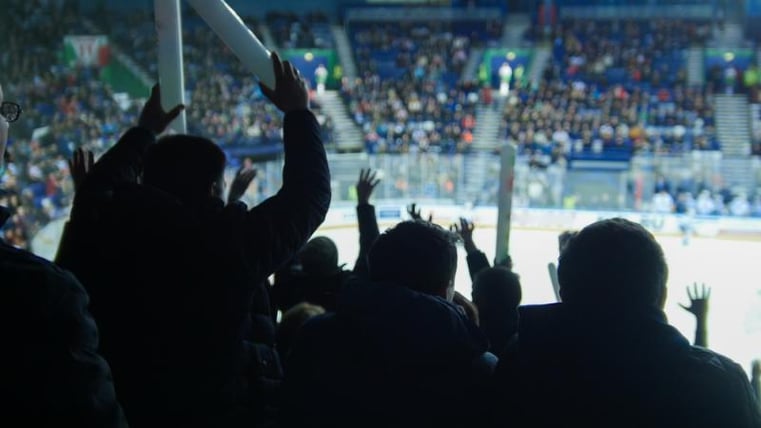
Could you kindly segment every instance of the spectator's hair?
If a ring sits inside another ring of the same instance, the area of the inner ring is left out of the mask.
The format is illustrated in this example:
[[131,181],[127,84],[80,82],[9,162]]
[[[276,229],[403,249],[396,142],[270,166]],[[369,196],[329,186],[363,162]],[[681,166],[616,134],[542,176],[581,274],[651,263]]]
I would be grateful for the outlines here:
[[325,309],[321,306],[316,305],[306,302],[302,302],[292,307],[284,313],[277,329],[277,348],[283,358],[287,356],[296,337],[302,326],[311,318],[326,313]]
[[303,248],[299,254],[299,259],[301,263],[302,271],[307,274],[320,276],[334,274],[338,269],[338,251],[334,241],[327,237],[321,236],[311,239]]
[[226,157],[223,151],[214,143],[206,138],[188,135],[173,135],[162,138],[147,150],[144,160],[143,183],[160,189],[176,196],[184,202],[192,202],[202,200],[209,197],[212,187],[222,179],[226,163]]
[[522,291],[519,276],[506,267],[498,266],[485,269],[477,274],[474,280],[473,285],[472,297],[474,302],[479,309],[488,307],[493,308],[500,308],[504,311],[514,311],[520,303],[522,298]]
[[393,282],[423,293],[441,295],[452,283],[457,268],[456,235],[432,223],[421,220],[413,220],[400,223],[380,235],[368,253],[369,275],[371,280]]
[[661,246],[657,243],[652,234],[639,224],[620,218],[614,218],[593,223],[576,234],[568,243],[560,257],[558,271],[561,295],[563,302],[574,303],[599,303],[604,305],[617,304],[627,306],[662,306],[665,300],[668,269]]

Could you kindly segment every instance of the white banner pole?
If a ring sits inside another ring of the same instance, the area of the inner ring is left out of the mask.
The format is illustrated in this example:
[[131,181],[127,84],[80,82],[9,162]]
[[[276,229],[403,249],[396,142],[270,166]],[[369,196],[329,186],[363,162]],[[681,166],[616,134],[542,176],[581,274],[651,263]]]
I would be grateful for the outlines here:
[[254,73],[261,83],[272,89],[275,89],[275,79],[269,51],[265,47],[245,24],[235,11],[224,0],[187,0],[187,1],[248,69]]
[[516,157],[516,147],[509,143],[502,146],[501,155],[500,181],[499,185],[498,202],[497,237],[495,263],[501,263],[509,254],[509,243],[514,177],[514,169]]
[[[155,22],[158,38],[158,51],[159,81],[161,85],[161,103],[166,112],[178,104],[185,104],[184,87],[184,73],[182,51],[182,37],[180,7],[179,0],[154,0]],[[170,124],[170,128],[178,133],[187,133],[186,115],[184,109],[177,118]]]

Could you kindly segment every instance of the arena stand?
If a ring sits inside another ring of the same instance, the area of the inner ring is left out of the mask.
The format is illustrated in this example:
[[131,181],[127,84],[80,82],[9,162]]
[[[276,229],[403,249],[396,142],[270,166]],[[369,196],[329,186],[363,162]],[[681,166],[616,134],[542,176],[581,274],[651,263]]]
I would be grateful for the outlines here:
[[6,70],[4,88],[6,99],[15,101],[23,106],[24,112],[11,130],[8,152],[12,160],[3,179],[3,193],[0,197],[0,205],[11,207],[13,214],[3,230],[3,238],[13,245],[28,249],[32,237],[50,221],[64,215],[71,202],[72,185],[69,179],[67,160],[76,147],[82,147],[99,153],[113,143],[124,128],[136,120],[137,109],[128,104],[121,105],[116,101],[112,89],[98,78],[99,68],[66,65],[59,59],[65,35],[87,33],[75,11],[65,6],[56,13],[48,13],[40,1],[11,1],[4,9],[9,40],[8,49],[0,58],[0,65]]
[[501,36],[501,24],[493,19],[443,20],[439,19],[423,20],[412,17],[400,21],[388,19],[380,13],[372,19],[360,17],[347,23],[347,32],[352,42],[359,75],[356,81],[343,82],[342,96],[354,120],[364,131],[366,148],[369,153],[439,152],[444,153],[462,153],[470,150],[476,125],[476,107],[483,102],[480,87],[476,81],[463,81],[463,73],[472,48],[494,45]]
[[[517,84],[505,104],[501,134],[519,143],[520,154],[516,168],[516,206],[522,208],[610,209],[651,211],[657,190],[668,189],[673,213],[746,216],[761,216],[761,199],[756,193],[736,194],[721,183],[721,160],[712,155],[717,150],[710,88],[694,88],[680,84],[686,33],[703,37],[702,23],[677,21],[678,32],[666,29],[661,21],[652,22],[653,40],[636,36],[650,28],[630,22],[606,23],[591,27],[575,19],[554,28],[560,45],[538,88]],[[353,20],[345,27],[357,53],[360,76],[356,81],[345,81],[340,92],[353,119],[364,129],[366,154],[331,156],[336,200],[351,201],[356,171],[364,165],[382,169],[387,177],[378,195],[387,200],[427,200],[481,207],[495,204],[499,161],[493,153],[474,153],[471,144],[480,110],[491,107],[478,83],[458,79],[474,47],[499,47],[502,24],[494,20],[467,22],[411,19],[407,22]],[[10,58],[20,57],[17,46],[23,42],[39,54],[21,61],[4,60],[15,70],[6,92],[27,107],[15,129],[11,155],[17,159],[4,179],[9,190],[2,202],[18,208],[4,235],[12,243],[25,248],[38,229],[50,220],[65,217],[72,190],[65,161],[73,148],[81,146],[99,152],[113,143],[121,131],[134,122],[136,110],[130,103],[120,106],[112,90],[96,78],[98,69],[59,67],[54,48],[40,41],[61,38],[65,31],[88,33],[64,12],[45,32],[21,32],[32,21],[51,18],[29,14],[14,21],[19,30],[12,32]],[[233,158],[228,180],[240,164],[256,165],[260,175],[244,199],[255,204],[279,188],[280,160],[256,161],[256,155],[278,155],[280,118],[260,97],[253,78],[189,8],[184,17],[190,131],[214,137]],[[150,10],[120,16],[108,15],[92,21],[107,29],[114,42],[150,73],[155,73],[155,41]],[[245,19],[256,32],[266,22],[280,43],[306,47],[328,47],[334,44],[325,34],[326,17],[315,14],[273,13],[262,20]],[[568,169],[571,161],[625,159],[629,166],[603,187],[581,192],[584,180],[600,181],[600,177]],[[664,60],[646,62],[651,71],[635,74],[639,58],[656,53]],[[619,40],[610,35],[619,25],[629,37]],[[17,2],[16,14],[35,2]],[[530,54],[519,59],[528,68]],[[694,148],[706,153],[687,156]],[[18,34],[39,40],[21,41]],[[560,114],[572,105],[573,115]]]

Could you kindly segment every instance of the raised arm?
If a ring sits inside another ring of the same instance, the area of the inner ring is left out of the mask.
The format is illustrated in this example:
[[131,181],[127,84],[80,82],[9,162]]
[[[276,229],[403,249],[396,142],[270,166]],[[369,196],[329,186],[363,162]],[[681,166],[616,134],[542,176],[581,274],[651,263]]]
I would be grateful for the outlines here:
[[459,218],[460,224],[456,224],[452,225],[451,229],[460,236],[463,241],[467,256],[467,260],[469,272],[472,282],[479,272],[490,267],[489,262],[485,254],[477,248],[473,239],[474,224],[466,219],[464,218]]
[[[94,164],[94,155],[92,151],[86,150],[80,148],[74,151],[72,158],[68,162],[70,174],[73,181],[75,194],[81,186]],[[66,257],[74,251],[72,247],[74,240],[70,235],[72,234],[70,222],[65,223],[56,256],[55,262],[62,266],[67,263]]]
[[276,86],[274,90],[260,84],[262,92],[285,114],[284,125],[284,145],[285,159],[283,171],[283,183],[279,192],[248,212],[245,224],[245,234],[251,237],[247,242],[247,252],[263,274],[269,274],[291,259],[323,221],[329,206],[331,194],[329,172],[326,155],[321,138],[320,128],[314,116],[309,110],[308,92],[305,83],[295,68],[288,61],[282,62],[274,52],[272,56],[276,79]]
[[694,315],[696,319],[696,329],[694,346],[708,347],[707,342],[707,323],[708,303],[710,296],[711,289],[706,287],[704,283],[699,289],[696,282],[692,288],[688,287],[687,292],[691,303],[689,307],[680,304],[681,307]]
[[360,175],[356,186],[358,202],[356,207],[359,232],[359,236],[360,245],[359,254],[354,267],[354,273],[363,277],[369,275],[369,268],[367,264],[367,256],[372,245],[380,234],[375,211],[375,207],[369,203],[370,196],[381,179],[376,179],[376,172],[370,169],[364,170],[360,170]]

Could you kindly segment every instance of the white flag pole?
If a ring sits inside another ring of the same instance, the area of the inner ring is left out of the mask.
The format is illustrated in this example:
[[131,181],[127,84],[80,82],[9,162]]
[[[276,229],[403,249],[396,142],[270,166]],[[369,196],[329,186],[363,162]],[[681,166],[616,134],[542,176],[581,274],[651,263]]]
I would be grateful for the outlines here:
[[516,157],[516,147],[512,144],[508,143],[502,146],[501,155],[500,184],[499,182],[497,233],[496,252],[495,263],[501,263],[509,254],[509,246],[512,204],[514,175],[514,168]]
[[[158,51],[159,81],[161,85],[161,104],[166,111],[179,104],[185,104],[184,87],[184,73],[182,51],[182,37],[180,7],[179,0],[155,0],[154,5],[156,30],[158,34]],[[177,118],[170,124],[170,128],[178,133],[187,133],[186,115],[184,109]]]
[[233,52],[245,66],[255,74],[261,83],[272,89],[275,89],[275,79],[269,51],[265,47],[245,24],[235,11],[224,0],[186,0],[202,18]]

